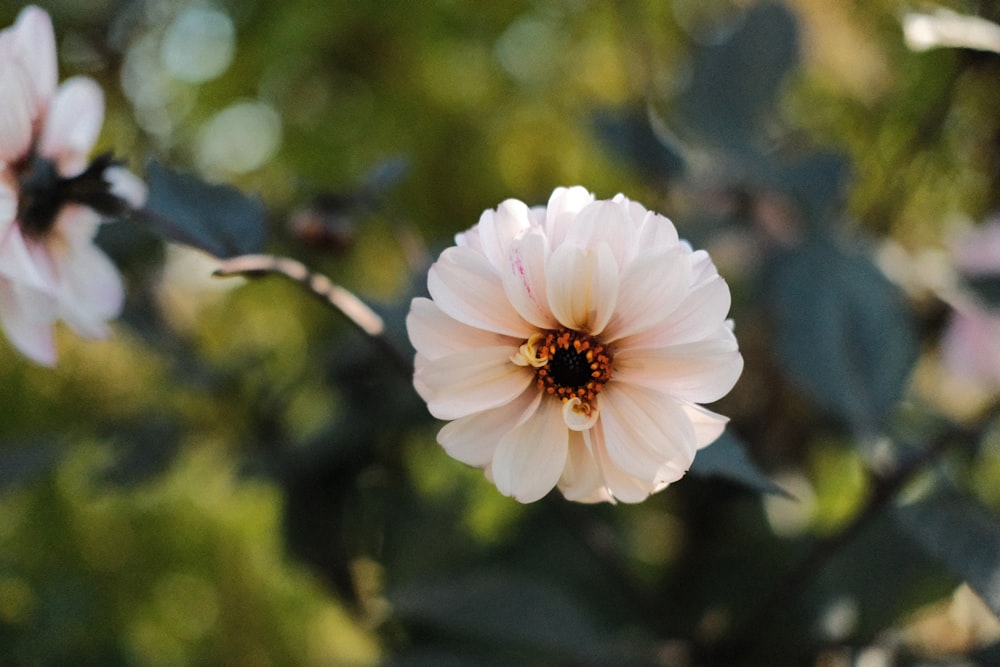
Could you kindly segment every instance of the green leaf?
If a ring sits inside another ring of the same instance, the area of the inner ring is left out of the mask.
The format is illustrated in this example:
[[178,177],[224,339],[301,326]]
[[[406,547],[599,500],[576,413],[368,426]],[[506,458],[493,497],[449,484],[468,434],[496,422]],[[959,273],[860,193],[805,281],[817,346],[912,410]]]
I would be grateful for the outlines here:
[[689,472],[693,475],[701,477],[718,477],[741,485],[759,493],[778,495],[793,498],[790,494],[772,480],[751,461],[741,440],[731,433],[727,431],[709,446],[699,451]]
[[224,258],[261,252],[266,241],[266,212],[262,201],[257,197],[252,197],[231,186],[207,183],[192,175],[175,172],[153,160],[147,166],[146,178],[150,189],[146,207],[138,212],[137,217],[164,238],[204,250],[217,257]]
[[859,433],[870,434],[880,432],[903,392],[918,351],[916,338],[910,316],[898,291],[867,257],[821,238],[808,240],[801,246],[772,258],[765,276],[765,287],[774,330],[774,350],[780,363],[790,378],[821,405],[843,419]]
[[943,562],[952,572],[966,580],[970,586],[996,614],[1000,614],[1000,518],[970,499],[951,491],[941,491],[922,500],[896,509],[895,514],[904,530],[930,555]]
[[764,121],[773,115],[778,93],[788,71],[798,62],[799,52],[798,29],[795,18],[789,10],[777,5],[765,4],[748,10],[740,27],[724,42],[704,45],[697,48],[692,55],[690,82],[678,101],[682,124],[695,132],[701,140],[728,150],[746,149],[754,144],[760,134]]
[[990,275],[966,276],[963,281],[968,288],[972,290],[981,301],[989,307],[995,309],[1000,309],[1000,275],[994,274]]

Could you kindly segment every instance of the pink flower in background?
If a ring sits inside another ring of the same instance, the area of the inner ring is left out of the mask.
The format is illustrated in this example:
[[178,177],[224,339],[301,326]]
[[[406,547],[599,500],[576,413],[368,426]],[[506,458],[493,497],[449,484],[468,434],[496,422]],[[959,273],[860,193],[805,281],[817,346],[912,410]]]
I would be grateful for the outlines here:
[[83,336],[95,338],[107,335],[106,321],[118,315],[124,298],[121,279],[112,262],[92,243],[103,214],[121,213],[126,207],[142,205],[146,189],[139,179],[103,156],[88,165],[87,158],[99,135],[104,113],[103,94],[94,80],[75,76],[57,87],[57,67],[54,34],[49,16],[36,6],[22,10],[14,25],[0,32],[0,252],[0,323],[8,339],[25,355],[40,363],[52,365],[56,359],[52,325],[61,318]]
[[[942,337],[941,346],[942,362],[952,374],[990,391],[1000,391],[1000,309],[992,308],[971,294],[960,294],[952,303],[955,309]],[[952,245],[952,257],[960,273],[968,279],[994,279],[1000,286],[1000,219],[993,219],[955,239]]]
[[705,251],[694,251],[679,238],[671,221],[622,196],[598,201],[582,187],[555,189],[546,207],[530,208],[514,199],[484,213],[477,225],[456,237],[457,246],[446,249],[428,273],[429,298],[414,299],[406,322],[416,352],[414,385],[435,418],[451,421],[439,431],[438,442],[457,460],[482,468],[502,493],[525,503],[537,500],[557,486],[569,500],[638,502],[686,474],[698,449],[716,440],[728,419],[699,406],[725,396],[742,373],[743,361],[727,318],[730,291]]

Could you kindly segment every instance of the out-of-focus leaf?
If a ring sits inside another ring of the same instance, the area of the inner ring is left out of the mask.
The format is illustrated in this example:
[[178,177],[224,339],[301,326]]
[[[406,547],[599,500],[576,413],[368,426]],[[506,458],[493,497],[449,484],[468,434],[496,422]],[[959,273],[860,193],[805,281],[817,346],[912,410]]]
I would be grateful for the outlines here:
[[181,439],[181,434],[179,425],[164,418],[154,418],[146,421],[119,425],[114,435],[116,459],[103,474],[103,479],[112,483],[132,485],[141,483],[165,471],[173,461],[178,451]]
[[146,176],[149,188],[149,195],[145,209],[139,213],[140,219],[148,224],[160,235],[169,240],[186,244],[204,250],[217,257],[224,258],[262,252],[266,238],[266,211],[260,198],[250,196],[229,185],[207,183],[192,175],[175,172],[152,160],[147,166]]
[[735,482],[757,492],[792,497],[789,493],[774,482],[750,460],[743,444],[737,437],[729,432],[726,432],[711,445],[699,451],[689,472],[700,477],[717,477]]
[[788,9],[771,3],[748,9],[742,26],[724,42],[697,47],[692,56],[692,71],[688,87],[681,91],[678,107],[683,125],[698,134],[701,140],[726,149],[743,149],[753,145],[767,115],[772,113],[777,95],[787,72],[797,63],[799,55],[798,28],[794,17]]
[[848,251],[828,240],[811,239],[794,249],[774,257],[768,265],[765,286],[774,328],[774,349],[779,361],[791,379],[823,406],[842,418],[858,432],[868,434],[879,432],[902,393],[918,350],[911,320],[898,291],[866,256]]
[[62,459],[67,447],[65,442],[39,440],[28,444],[0,447],[0,492],[32,481],[46,474],[56,466]]
[[399,616],[410,623],[467,639],[519,650],[543,651],[568,656],[596,656],[605,644],[603,633],[580,607],[558,588],[511,573],[493,572],[478,572],[435,584],[413,584],[390,595],[390,599]]
[[783,164],[779,170],[780,181],[771,185],[790,194],[802,208],[805,218],[815,224],[822,224],[828,222],[832,216],[841,210],[844,196],[850,175],[850,164],[846,156],[831,152],[816,152],[790,163]]
[[628,109],[617,111],[604,111],[596,113],[593,120],[593,126],[598,137],[613,155],[635,166],[643,175],[656,180],[666,179],[677,176],[684,170],[684,162],[678,148],[672,145],[662,134],[655,131],[648,113],[637,109]]
[[1000,614],[1000,518],[969,499],[950,491],[942,491],[916,502],[896,509],[896,515],[905,531],[928,553],[941,561],[953,572],[967,581],[971,587],[996,614]]
[[981,276],[969,276],[965,277],[964,282],[979,298],[980,300],[988,306],[996,309],[1000,309],[1000,275],[985,275]]

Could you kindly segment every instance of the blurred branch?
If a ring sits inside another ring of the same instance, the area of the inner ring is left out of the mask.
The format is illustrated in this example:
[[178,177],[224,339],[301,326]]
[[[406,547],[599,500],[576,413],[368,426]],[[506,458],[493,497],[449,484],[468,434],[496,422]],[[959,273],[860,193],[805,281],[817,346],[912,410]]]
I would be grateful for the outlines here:
[[290,258],[271,255],[244,255],[225,260],[213,275],[220,277],[242,276],[255,277],[271,274],[283,276],[305,287],[309,292],[337,310],[378,345],[404,374],[408,375],[413,372],[409,360],[386,334],[383,320],[377,313],[350,291],[334,283],[324,275],[312,272],[303,263]]
[[972,448],[1000,412],[1000,403],[986,413],[974,427],[965,427],[952,423],[949,428],[936,436],[924,449],[902,462],[892,471],[882,474],[875,472],[870,473],[868,500],[853,519],[837,533],[816,542],[797,565],[779,582],[735,632],[727,650],[737,652],[768,636],[764,631],[767,622],[778,612],[787,608],[830,562],[833,558],[890,505],[909,482],[951,448],[957,446]]

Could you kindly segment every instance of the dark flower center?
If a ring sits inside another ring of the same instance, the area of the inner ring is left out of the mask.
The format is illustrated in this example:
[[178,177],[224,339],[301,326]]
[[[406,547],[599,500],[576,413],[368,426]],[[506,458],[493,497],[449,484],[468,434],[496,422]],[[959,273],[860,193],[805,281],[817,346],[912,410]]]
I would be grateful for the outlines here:
[[103,215],[116,217],[124,215],[130,210],[126,202],[112,193],[110,184],[104,177],[105,170],[118,164],[109,153],[97,156],[81,174],[70,178],[60,176],[53,161],[34,153],[18,168],[18,218],[22,232],[25,236],[36,239],[44,237],[51,229],[62,208],[69,203],[78,203],[89,207]]
[[575,397],[590,405],[611,376],[611,356],[604,345],[591,336],[565,329],[547,332],[537,349],[538,359],[548,359],[547,363],[536,369],[536,382],[539,388],[566,401]]

